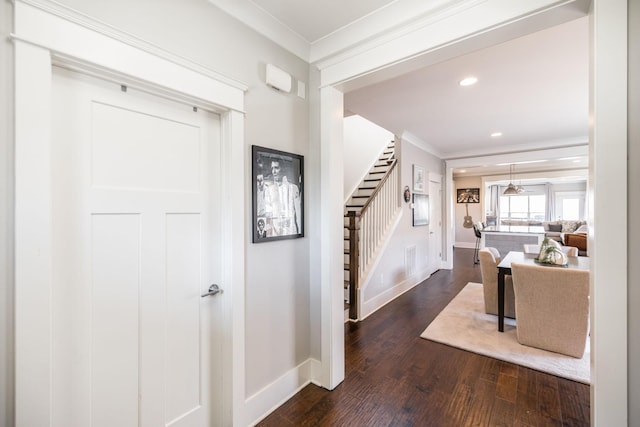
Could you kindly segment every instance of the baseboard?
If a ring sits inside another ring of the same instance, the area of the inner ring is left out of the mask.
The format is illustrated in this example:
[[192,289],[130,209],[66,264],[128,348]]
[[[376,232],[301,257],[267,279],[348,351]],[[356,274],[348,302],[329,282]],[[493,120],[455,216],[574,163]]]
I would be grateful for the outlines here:
[[317,384],[321,367],[319,361],[310,358],[286,373],[276,380],[245,400],[241,414],[241,419],[234,422],[234,425],[245,426],[253,426],[265,418],[272,412],[284,403],[307,385],[313,382]]
[[[433,271],[422,270],[423,271],[401,282],[384,292],[367,301],[364,301],[361,307],[359,315],[359,320],[363,320],[370,315],[398,297],[399,296],[408,291],[430,277]],[[364,299],[360,296],[360,302]]]

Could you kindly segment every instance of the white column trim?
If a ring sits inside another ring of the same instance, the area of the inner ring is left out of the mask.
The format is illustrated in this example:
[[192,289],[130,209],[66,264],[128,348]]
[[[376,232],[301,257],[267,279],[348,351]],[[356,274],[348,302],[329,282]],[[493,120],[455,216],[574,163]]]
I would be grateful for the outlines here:
[[627,68],[628,64],[627,53],[627,0],[595,0],[592,5],[591,30],[591,56],[590,115],[593,119],[590,128],[590,166],[589,195],[590,213],[589,254],[593,259],[591,266],[591,391],[591,424],[597,426],[628,425],[629,408],[628,393],[628,313],[627,290],[630,284],[627,272],[628,261],[627,210],[628,184],[627,161]]
[[320,209],[320,252],[321,340],[321,355],[322,371],[320,383],[327,389],[334,389],[344,378],[344,306],[343,267],[343,186],[344,175],[343,140],[343,93],[329,86],[320,90],[321,107],[320,116],[320,176],[322,177],[320,187],[321,200]]

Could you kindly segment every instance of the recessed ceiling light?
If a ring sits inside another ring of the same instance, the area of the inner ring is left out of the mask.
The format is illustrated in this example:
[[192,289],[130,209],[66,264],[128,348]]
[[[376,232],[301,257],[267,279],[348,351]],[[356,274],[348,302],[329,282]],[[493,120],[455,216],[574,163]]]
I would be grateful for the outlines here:
[[479,80],[475,77],[468,77],[466,78],[465,78],[459,82],[459,85],[464,86],[469,86],[474,84]]
[[498,137],[502,136],[502,132],[495,132],[490,135],[490,136],[496,138],[494,137]]
[[466,169],[461,169],[457,171],[460,173],[466,173]]

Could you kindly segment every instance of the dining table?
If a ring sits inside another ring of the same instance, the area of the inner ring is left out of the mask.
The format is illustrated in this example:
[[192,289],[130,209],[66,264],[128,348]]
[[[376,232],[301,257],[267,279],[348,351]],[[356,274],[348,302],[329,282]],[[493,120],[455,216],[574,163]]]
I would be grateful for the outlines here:
[[581,256],[575,257],[567,257],[567,264],[561,265],[546,264],[537,262],[537,254],[526,253],[519,251],[510,251],[500,262],[497,267],[498,269],[498,328],[499,332],[504,332],[505,278],[506,275],[511,275],[511,265],[515,263],[533,265],[544,266],[550,268],[564,268],[585,270],[589,270],[590,266],[589,258]]

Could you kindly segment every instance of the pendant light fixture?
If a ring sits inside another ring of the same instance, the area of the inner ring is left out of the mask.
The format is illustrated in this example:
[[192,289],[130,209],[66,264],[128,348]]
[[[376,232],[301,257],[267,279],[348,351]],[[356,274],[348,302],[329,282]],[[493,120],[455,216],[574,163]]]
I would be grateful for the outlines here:
[[504,190],[503,195],[516,195],[520,193],[517,188],[513,183],[513,172],[514,166],[512,163],[510,166],[510,176],[509,183],[506,189]]

